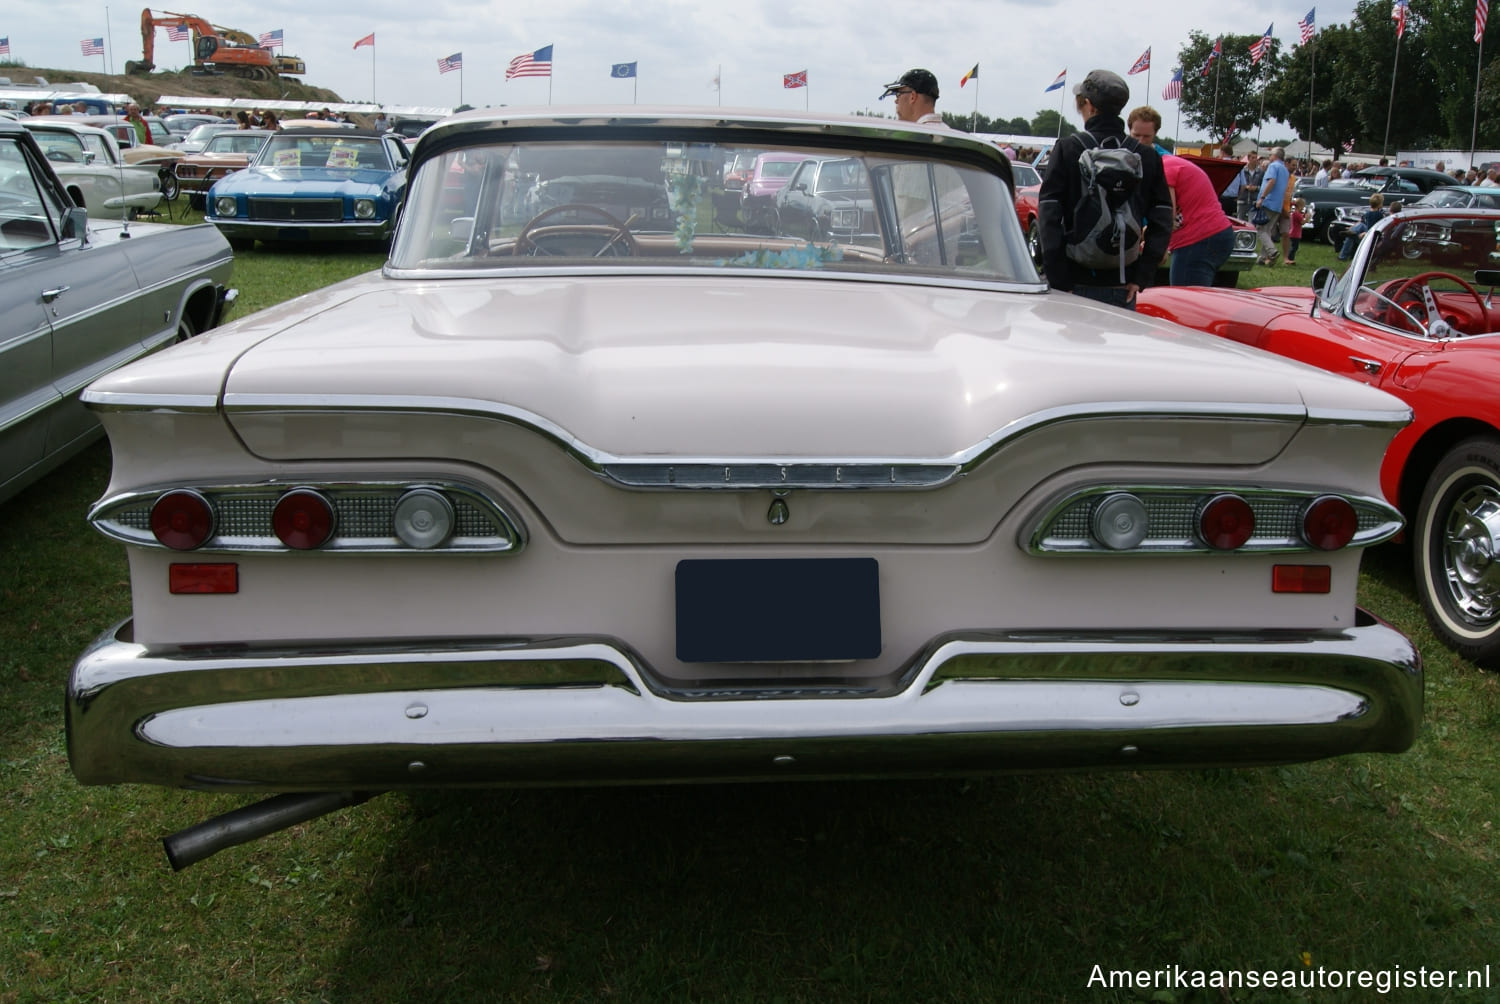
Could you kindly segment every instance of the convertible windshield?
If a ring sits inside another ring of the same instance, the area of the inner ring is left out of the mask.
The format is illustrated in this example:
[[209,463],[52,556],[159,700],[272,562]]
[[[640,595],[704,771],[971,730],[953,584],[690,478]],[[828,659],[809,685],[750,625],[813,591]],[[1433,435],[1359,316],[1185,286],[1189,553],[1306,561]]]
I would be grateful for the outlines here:
[[[999,176],[968,164],[844,148],[603,141],[480,145],[445,152],[423,163],[411,185],[406,214],[390,264],[399,269],[446,271],[519,267],[630,266],[766,269],[800,271],[897,273],[993,281],[1038,283],[1007,191]],[[726,188],[725,176],[745,164],[755,164],[754,180]]]
[[1500,332],[1500,312],[1493,309],[1495,294],[1500,287],[1500,215],[1455,213],[1451,215],[1426,212],[1401,215],[1364,236],[1363,273],[1351,269],[1339,285],[1340,294],[1357,278],[1351,310],[1364,319],[1405,333],[1426,337],[1473,336]]

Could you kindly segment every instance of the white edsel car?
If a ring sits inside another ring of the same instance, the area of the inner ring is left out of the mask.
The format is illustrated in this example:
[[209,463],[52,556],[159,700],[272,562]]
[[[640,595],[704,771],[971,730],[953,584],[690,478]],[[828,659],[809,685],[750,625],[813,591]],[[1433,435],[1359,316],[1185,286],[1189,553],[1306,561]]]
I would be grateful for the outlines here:
[[[87,393],[113,443],[114,477],[90,519],[129,548],[134,612],[77,661],[66,698],[71,767],[85,784],[129,782],[284,794],[167,840],[175,865],[388,788],[494,784],[901,775],[1043,768],[1275,763],[1410,746],[1421,715],[1421,665],[1408,639],[1354,606],[1361,553],[1400,528],[1377,483],[1381,452],[1410,411],[1385,393],[1232,343],[1049,290],[1037,277],[1016,219],[1003,153],[959,133],[870,120],[635,108],[600,111],[483,111],[446,119],[417,143],[405,215],[385,268],[233,323],[94,383]],[[747,232],[723,167],[765,151],[858,161],[868,192],[836,241]]]

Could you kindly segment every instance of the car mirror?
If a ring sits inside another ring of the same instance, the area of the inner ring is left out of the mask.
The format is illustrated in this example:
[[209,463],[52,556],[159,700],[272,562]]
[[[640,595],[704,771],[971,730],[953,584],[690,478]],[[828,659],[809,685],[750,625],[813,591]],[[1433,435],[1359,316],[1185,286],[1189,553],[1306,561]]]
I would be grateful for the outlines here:
[[86,241],[87,235],[87,214],[86,209],[79,207],[71,207],[66,210],[62,222],[61,232],[63,239],[79,238]]
[[83,163],[87,166],[92,165],[96,158],[96,153],[89,151],[85,151],[83,154]]
[[1481,286],[1493,287],[1500,286],[1500,270],[1494,269],[1481,269],[1474,272],[1474,285]]
[[475,221],[474,217],[458,217],[450,222],[450,238],[455,242],[467,245],[472,237]]
[[1311,286],[1323,299],[1327,299],[1331,294],[1333,284],[1336,280],[1336,275],[1331,268],[1324,266],[1316,269],[1312,275]]
[[806,193],[808,190],[806,184],[802,183],[796,183],[792,188],[793,191],[798,191]]

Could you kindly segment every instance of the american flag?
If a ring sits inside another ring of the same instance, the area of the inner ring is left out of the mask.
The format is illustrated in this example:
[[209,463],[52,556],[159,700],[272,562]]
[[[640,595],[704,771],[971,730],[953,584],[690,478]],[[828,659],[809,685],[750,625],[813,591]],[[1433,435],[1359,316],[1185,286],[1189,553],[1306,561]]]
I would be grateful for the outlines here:
[[1174,70],[1172,77],[1162,92],[1162,96],[1163,100],[1180,100],[1183,87],[1183,78],[1182,69],[1179,67]]
[[258,43],[261,48],[271,48],[283,45],[283,29],[277,29],[272,31],[261,33],[258,37]]
[[462,69],[462,55],[460,51],[447,57],[438,59],[437,63],[440,74]]
[[1297,23],[1300,30],[1300,43],[1305,44],[1311,40],[1315,33],[1315,8],[1310,9],[1306,16]]
[[1342,148],[1345,153],[1351,153],[1354,151],[1356,144],[1356,140],[1352,138],[1341,144]]
[[1129,70],[1127,75],[1133,75],[1148,70],[1151,65],[1151,48],[1149,47],[1145,51],[1135,62]]
[[808,71],[805,70],[783,75],[783,86],[787,89],[792,89],[806,87],[808,86]]
[[167,37],[169,41],[186,41],[190,40],[191,34],[191,29],[186,25],[171,25],[167,27]]
[[1252,55],[1252,65],[1257,64],[1264,56],[1270,47],[1273,25],[1269,25],[1265,33],[1250,46],[1250,51]]
[[80,43],[82,55],[87,56],[100,55],[104,55],[104,39],[100,36],[99,38],[83,39]]
[[507,80],[517,77],[550,77],[552,68],[553,45],[549,44],[531,53],[527,53],[516,57],[509,63],[506,73]]
[[4,38],[0,38],[0,55],[6,55],[10,54],[10,49],[8,36]]
[[1216,56],[1220,55],[1222,51],[1222,38],[1216,39],[1216,41],[1200,73],[1201,76],[1207,76]]
[[1396,34],[1398,41],[1404,34],[1409,8],[1409,0],[1396,0],[1391,15],[1392,19],[1396,24]]
[[[1474,42],[1482,43],[1487,21],[1488,5],[1488,0],[1476,0],[1475,27]],[[0,40],[1,45],[8,40]]]

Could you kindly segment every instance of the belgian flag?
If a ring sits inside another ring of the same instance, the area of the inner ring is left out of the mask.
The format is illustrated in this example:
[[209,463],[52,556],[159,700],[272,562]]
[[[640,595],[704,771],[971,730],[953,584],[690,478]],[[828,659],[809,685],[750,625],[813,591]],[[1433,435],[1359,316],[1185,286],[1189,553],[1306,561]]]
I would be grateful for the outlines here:
[[960,85],[961,89],[969,80],[978,78],[979,68],[977,62],[972,69],[961,78]]

